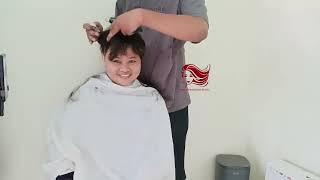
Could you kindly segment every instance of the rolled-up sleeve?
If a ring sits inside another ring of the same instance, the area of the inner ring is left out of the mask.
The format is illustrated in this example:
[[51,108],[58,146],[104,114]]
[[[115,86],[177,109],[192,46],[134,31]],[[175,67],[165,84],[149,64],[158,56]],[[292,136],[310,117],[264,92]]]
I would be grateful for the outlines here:
[[123,7],[124,5],[122,1],[120,0],[121,1],[117,0],[115,7],[115,17],[116,17],[122,14],[123,12]]
[[188,15],[196,17],[200,17],[204,19],[208,24],[209,26],[209,22],[207,14],[207,9],[205,4],[205,0],[180,0],[179,3],[179,8],[178,13],[184,15]]

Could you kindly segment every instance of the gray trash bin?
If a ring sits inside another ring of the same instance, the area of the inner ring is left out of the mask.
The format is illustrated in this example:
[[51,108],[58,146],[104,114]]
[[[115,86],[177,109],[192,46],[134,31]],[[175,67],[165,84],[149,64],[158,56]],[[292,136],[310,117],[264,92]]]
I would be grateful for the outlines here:
[[249,180],[250,170],[250,164],[249,162],[245,157],[238,155],[221,154],[216,156],[215,169],[215,180]]

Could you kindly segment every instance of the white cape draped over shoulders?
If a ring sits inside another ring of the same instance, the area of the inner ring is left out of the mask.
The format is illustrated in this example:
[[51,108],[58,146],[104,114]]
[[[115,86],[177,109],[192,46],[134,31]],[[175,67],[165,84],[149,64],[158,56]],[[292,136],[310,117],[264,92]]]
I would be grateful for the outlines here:
[[66,105],[63,112],[60,117],[53,122],[49,132],[50,144],[49,142],[50,161],[44,166],[50,180],[54,180],[57,176],[74,171],[74,180],[175,180],[175,175],[174,156],[169,115],[164,101],[160,94],[154,88],[142,86],[139,81],[135,81],[130,87],[124,87],[114,84],[104,73],[91,78],[78,89],[70,100]]

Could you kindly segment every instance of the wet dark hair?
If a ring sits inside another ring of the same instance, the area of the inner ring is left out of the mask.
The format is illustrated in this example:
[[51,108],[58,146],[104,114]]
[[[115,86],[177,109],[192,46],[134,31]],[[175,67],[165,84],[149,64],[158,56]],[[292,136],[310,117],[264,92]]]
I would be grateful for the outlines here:
[[145,51],[145,43],[140,34],[136,33],[132,35],[128,36],[123,35],[120,31],[112,37],[109,41],[107,41],[107,37],[109,33],[109,30],[104,30],[106,31],[101,32],[99,37],[98,37],[97,41],[100,45],[101,54],[106,55],[107,52],[110,48],[110,53],[108,58],[111,60],[115,58],[119,55],[121,55],[125,54],[128,48],[131,48],[134,53],[140,56],[141,60],[143,58]]

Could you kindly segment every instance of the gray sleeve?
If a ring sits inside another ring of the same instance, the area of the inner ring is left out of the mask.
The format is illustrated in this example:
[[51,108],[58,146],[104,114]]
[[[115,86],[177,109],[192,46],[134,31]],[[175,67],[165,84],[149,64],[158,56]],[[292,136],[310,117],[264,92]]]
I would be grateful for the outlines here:
[[122,14],[123,12],[123,8],[124,6],[123,1],[119,0],[117,0],[115,8],[115,17],[116,17]]
[[179,12],[177,13],[184,15],[188,15],[197,17],[201,17],[202,18],[209,24],[207,13],[207,9],[205,4],[205,0],[180,0],[179,3]]

